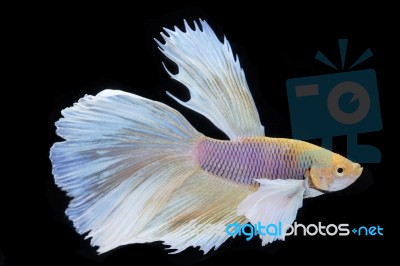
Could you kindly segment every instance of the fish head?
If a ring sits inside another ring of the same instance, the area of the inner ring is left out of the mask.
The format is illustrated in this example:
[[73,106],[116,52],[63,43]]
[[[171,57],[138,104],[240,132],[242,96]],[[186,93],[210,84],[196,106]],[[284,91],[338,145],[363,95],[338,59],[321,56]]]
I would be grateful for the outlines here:
[[344,157],[338,154],[326,150],[322,156],[318,156],[306,175],[306,179],[308,176],[309,187],[316,189],[322,192],[332,192],[341,190],[349,186],[356,181],[361,174],[363,169],[358,163],[355,163]]

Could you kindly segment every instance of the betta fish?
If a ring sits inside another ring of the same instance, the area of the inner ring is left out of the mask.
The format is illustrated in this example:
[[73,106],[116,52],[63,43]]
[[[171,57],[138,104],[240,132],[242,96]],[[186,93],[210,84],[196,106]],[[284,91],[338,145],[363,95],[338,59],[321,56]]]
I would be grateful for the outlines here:
[[[303,199],[346,188],[361,175],[362,167],[340,155],[313,144],[298,140],[266,136],[237,55],[235,56],[226,37],[221,42],[206,21],[201,20],[192,28],[184,21],[185,29],[164,30],[161,34],[163,42],[156,40],[161,52],[178,66],[178,73],[173,74],[164,66],[171,78],[183,84],[190,92],[190,100],[185,102],[167,92],[178,103],[204,116],[226,135],[228,140],[210,138],[199,132],[176,110],[162,103],[120,90],[103,90],[95,96],[86,95],[71,107],[63,110],[61,119],[56,122],[57,134],[65,140],[54,144],[49,152],[55,183],[72,198],[66,211],[77,232],[91,239],[91,245],[97,247],[100,254],[123,245],[161,241],[174,252],[180,252],[189,247],[197,247],[205,253],[217,248],[231,236],[225,230],[226,226],[233,223],[292,224],[296,218],[298,209],[302,207]],[[263,246],[279,239],[284,241],[284,235],[267,235],[259,235]]]

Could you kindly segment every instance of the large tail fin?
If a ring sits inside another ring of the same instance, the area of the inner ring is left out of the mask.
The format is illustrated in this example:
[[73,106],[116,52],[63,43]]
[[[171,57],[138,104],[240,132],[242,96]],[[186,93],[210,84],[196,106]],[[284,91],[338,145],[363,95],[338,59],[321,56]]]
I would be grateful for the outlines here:
[[179,251],[191,246],[198,246],[206,252],[224,242],[228,237],[222,226],[235,221],[245,222],[245,218],[236,214],[237,205],[254,190],[210,175],[200,169],[195,159],[196,143],[205,136],[199,133],[175,110],[163,104],[121,91],[105,90],[95,96],[86,96],[72,107],[65,109],[62,113],[64,117],[56,123],[58,135],[67,141],[55,143],[50,152],[50,156],[53,166],[53,174],[57,185],[64,190],[73,198],[66,212],[80,235],[89,232],[88,237],[92,237],[91,244],[99,247],[98,251],[102,253],[124,244],[150,242],[161,240]]

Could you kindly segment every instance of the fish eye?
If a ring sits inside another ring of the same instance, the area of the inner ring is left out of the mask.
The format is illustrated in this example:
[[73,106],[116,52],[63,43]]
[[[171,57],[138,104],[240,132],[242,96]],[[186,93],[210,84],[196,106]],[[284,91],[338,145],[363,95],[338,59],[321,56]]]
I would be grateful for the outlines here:
[[344,174],[345,168],[342,166],[337,166],[335,172],[336,176],[343,176]]

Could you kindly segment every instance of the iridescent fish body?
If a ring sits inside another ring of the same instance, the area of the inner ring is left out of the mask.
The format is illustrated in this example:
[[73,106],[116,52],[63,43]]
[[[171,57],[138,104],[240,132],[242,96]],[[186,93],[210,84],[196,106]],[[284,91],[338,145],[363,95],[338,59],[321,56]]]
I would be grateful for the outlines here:
[[[293,223],[305,197],[312,197],[347,187],[361,175],[362,169],[360,165],[332,152],[306,142],[289,139],[264,137],[264,130],[238,59],[234,56],[226,39],[221,43],[207,23],[200,19],[200,27],[195,21],[193,30],[185,23],[185,31],[164,29],[168,36],[161,34],[166,43],[157,42],[163,54],[178,65],[179,73],[169,75],[187,87],[191,97],[189,101],[184,102],[167,93],[182,105],[203,115],[228,136],[229,140],[218,140],[207,137],[197,131],[179,112],[164,104],[129,93],[116,90],[105,90],[94,96],[86,96],[73,106],[62,111],[63,117],[56,123],[57,134],[66,140],[54,144],[50,152],[55,183],[72,198],[66,213],[73,223],[78,233],[87,235],[93,246],[98,246],[98,252],[103,253],[122,245],[160,241],[179,252],[191,246],[198,247],[206,253],[212,249],[216,249],[230,237],[224,230],[227,225],[233,223]],[[263,246],[284,236],[260,235]]]
[[207,138],[201,141],[197,146],[199,163],[202,169],[215,175],[223,177],[242,184],[257,184],[256,179],[295,179],[300,180],[304,179],[304,173],[312,166],[312,154],[307,154],[306,151],[311,145],[305,142],[287,139],[281,139],[260,137],[254,138],[243,138],[231,141],[225,141]]

